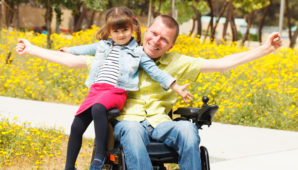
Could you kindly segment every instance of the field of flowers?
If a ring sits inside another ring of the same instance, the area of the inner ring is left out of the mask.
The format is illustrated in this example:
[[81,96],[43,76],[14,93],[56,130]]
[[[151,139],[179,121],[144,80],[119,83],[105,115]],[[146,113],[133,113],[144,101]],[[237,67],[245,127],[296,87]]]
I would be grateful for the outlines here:
[[[26,122],[21,124],[16,117],[12,120],[5,118],[0,117],[0,169],[4,170],[7,169],[63,169],[65,164],[66,154],[66,148],[68,137],[63,131],[55,128],[46,127],[38,128],[33,128],[30,123]],[[80,169],[84,169],[88,168],[92,151],[93,143],[93,139],[84,139],[80,155],[77,162],[77,167]]]
[[[201,96],[205,95],[209,96],[211,103],[216,103],[221,108],[213,120],[225,123],[290,130],[298,131],[297,93],[298,83],[298,49],[294,49],[282,48],[276,52],[261,59],[238,67],[226,73],[215,73],[201,74],[198,78],[196,82],[192,82],[190,90],[194,95],[195,100],[191,103],[187,105],[180,100],[176,103],[175,107],[192,105],[193,106],[201,106]],[[46,47],[46,35],[36,35],[32,32],[27,32],[9,31],[2,29],[0,39],[0,95],[14,97],[46,101],[73,104],[80,104],[85,97],[88,90],[84,84],[88,71],[77,69],[71,69],[30,56],[18,56],[15,52],[15,46],[18,38],[26,38],[32,43],[39,46]],[[217,44],[209,42],[202,43],[199,38],[193,38],[184,35],[180,35],[175,46],[172,50],[189,56],[207,58],[219,58],[232,53],[249,50],[234,43],[224,42],[221,44]],[[95,35],[99,27],[93,27],[92,29],[76,33],[71,36],[52,34],[53,49],[91,43],[96,42]]]

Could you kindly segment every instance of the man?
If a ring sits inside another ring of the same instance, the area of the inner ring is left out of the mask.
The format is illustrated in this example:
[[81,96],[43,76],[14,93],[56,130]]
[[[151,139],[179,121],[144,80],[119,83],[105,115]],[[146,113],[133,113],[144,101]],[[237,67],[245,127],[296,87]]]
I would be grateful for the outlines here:
[[[139,75],[140,79],[140,90],[135,92],[129,92],[126,104],[121,114],[118,118],[119,122],[115,124],[114,131],[115,138],[120,141],[123,148],[127,169],[132,170],[151,170],[152,166],[146,147],[150,137],[162,142],[176,150],[179,155],[179,165],[181,170],[197,170],[201,169],[199,146],[200,140],[197,127],[188,121],[171,121],[167,114],[171,109],[176,100],[175,92],[169,91],[164,91],[157,83],[152,80],[141,70]],[[226,56],[220,59],[209,59],[195,58],[173,53],[167,53],[174,45],[179,32],[179,28],[177,23],[173,18],[163,15],[156,18],[150,26],[146,30],[144,35],[143,46],[144,50],[156,63],[160,69],[170,74],[177,79],[186,79],[194,81],[196,80],[200,72],[223,72],[266,55],[272,52],[281,46],[280,34],[276,33],[271,34],[265,44],[253,50]],[[70,54],[43,49],[38,49],[39,53],[34,55],[38,55],[45,59],[71,67],[76,67],[87,68],[92,58],[84,56],[74,56]],[[25,40],[19,40],[24,42],[26,46],[31,46],[31,48],[40,48],[33,46]]]

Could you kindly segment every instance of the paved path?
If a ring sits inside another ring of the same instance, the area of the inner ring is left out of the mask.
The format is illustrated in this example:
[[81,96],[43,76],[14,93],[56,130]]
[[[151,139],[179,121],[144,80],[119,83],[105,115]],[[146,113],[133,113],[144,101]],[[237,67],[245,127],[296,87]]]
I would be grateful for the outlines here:
[[[247,127],[234,125],[230,125],[218,123],[214,123],[209,128],[205,127],[200,131],[201,143],[208,148],[211,161],[211,170],[298,170],[298,132],[294,132],[277,130],[262,128]],[[0,115],[12,118],[17,116],[20,122],[26,121],[31,122],[33,126],[63,127],[66,133],[70,133],[70,127],[75,113],[79,106],[73,106],[62,104],[48,103],[44,102],[19,99],[0,96]],[[86,137],[94,137],[93,125],[92,123],[84,135]]]

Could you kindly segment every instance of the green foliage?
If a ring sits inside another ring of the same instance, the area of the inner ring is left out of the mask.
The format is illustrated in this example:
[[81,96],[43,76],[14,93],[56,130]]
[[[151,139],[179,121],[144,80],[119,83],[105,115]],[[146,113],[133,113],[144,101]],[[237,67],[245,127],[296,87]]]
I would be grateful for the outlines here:
[[92,9],[96,11],[102,12],[102,11],[106,10],[107,4],[108,6],[108,1],[106,0],[84,0],[82,1],[86,4],[87,8]]
[[[209,11],[209,8],[207,2],[203,1],[196,2],[192,0],[191,1],[187,0],[181,0],[175,2],[175,6],[178,12],[178,16],[177,20],[179,24],[183,23],[190,20],[190,19],[195,17],[195,14],[193,10],[193,7],[197,9],[199,12],[204,13]],[[161,9],[161,13],[168,13],[171,9],[171,1],[164,1],[162,4]],[[156,3],[155,5],[157,5]]]
[[250,12],[258,10],[263,8],[269,5],[270,1],[268,0],[234,0],[233,3],[234,7],[240,10],[244,13],[250,13]]

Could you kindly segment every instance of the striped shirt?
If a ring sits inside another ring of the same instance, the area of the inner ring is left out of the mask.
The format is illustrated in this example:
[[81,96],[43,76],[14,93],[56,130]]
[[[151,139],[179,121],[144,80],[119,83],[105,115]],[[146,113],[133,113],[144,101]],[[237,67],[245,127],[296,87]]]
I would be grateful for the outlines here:
[[120,50],[121,46],[115,43],[112,48],[111,52],[108,55],[98,73],[95,79],[94,83],[105,83],[110,84],[116,86],[119,76],[119,64]]

